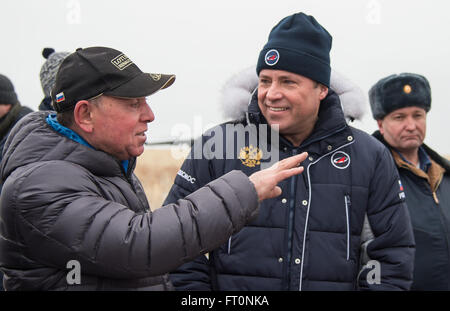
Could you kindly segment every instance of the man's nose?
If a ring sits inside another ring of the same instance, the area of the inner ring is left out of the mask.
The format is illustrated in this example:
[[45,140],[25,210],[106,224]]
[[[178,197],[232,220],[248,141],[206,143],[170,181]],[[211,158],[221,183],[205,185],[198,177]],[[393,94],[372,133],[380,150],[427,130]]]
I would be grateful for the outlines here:
[[412,131],[416,129],[416,122],[412,117],[408,117],[407,119],[406,117],[405,123],[406,121],[405,128],[408,130]]
[[267,88],[266,98],[271,101],[274,101],[281,98],[282,97],[281,94],[279,86],[277,83],[272,83],[268,89]]
[[155,120],[155,116],[152,110],[147,102],[143,105],[143,110],[141,116],[141,121],[144,122],[149,123]]

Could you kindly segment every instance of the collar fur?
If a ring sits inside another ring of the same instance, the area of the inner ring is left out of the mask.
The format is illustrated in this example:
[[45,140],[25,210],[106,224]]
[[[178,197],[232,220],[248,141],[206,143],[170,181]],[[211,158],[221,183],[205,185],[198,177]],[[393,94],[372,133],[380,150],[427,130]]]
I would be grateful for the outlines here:
[[[227,120],[234,120],[243,118],[248,110],[248,106],[250,102],[252,95],[258,84],[258,77],[256,73],[256,66],[252,66],[232,76],[223,86],[220,101],[220,105],[223,117]],[[360,88],[345,77],[334,70],[331,70],[330,86],[338,95],[347,121],[361,120],[366,112],[367,101],[364,93]]]

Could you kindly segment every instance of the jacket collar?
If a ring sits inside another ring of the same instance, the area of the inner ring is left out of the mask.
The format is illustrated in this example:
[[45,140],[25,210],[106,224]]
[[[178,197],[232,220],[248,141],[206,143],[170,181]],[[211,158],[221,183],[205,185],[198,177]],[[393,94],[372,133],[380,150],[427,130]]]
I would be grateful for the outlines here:
[[[420,145],[425,151],[430,158],[438,164],[443,167],[447,175],[450,173],[450,161],[449,161],[441,156],[436,152],[425,144]],[[372,135],[385,145],[389,150],[392,150],[391,146],[385,141],[379,130],[376,130]]]
[[[27,126],[15,127],[11,133],[10,138],[5,146],[4,156],[1,167],[1,176],[5,179],[13,171],[18,167],[33,163],[44,161],[62,160],[78,164],[98,176],[111,177],[124,175],[124,170],[119,160],[102,151],[91,148],[81,144],[55,131],[46,121],[47,116],[52,112],[49,111],[39,111],[28,114],[20,121]],[[136,158],[131,158],[128,164],[128,170],[126,174],[128,178],[132,175],[136,164]]]

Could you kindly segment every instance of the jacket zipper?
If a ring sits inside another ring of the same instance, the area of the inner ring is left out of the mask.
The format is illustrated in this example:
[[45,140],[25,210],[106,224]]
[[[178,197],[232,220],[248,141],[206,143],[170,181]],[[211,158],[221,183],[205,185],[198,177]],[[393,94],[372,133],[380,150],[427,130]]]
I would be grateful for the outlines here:
[[352,140],[351,142],[343,145],[335,149],[335,150],[323,155],[313,162],[309,163],[306,169],[306,173],[308,182],[308,201],[306,217],[304,232],[303,245],[302,250],[301,265],[299,281],[299,291],[302,291],[302,280],[303,276],[304,258],[305,252],[306,236],[308,228],[308,224],[310,208],[311,204],[311,191],[312,193],[311,184],[311,180],[309,171],[311,166],[317,163],[322,159],[327,156],[335,152],[348,146],[353,144],[356,140]]
[[[290,285],[289,269],[292,255],[292,246],[293,228],[294,212],[295,208],[296,180],[296,176],[292,176],[290,182],[290,196],[289,207],[288,230],[288,244],[287,265],[288,269],[285,271],[287,271],[287,275],[288,289]],[[298,153],[296,148],[292,150],[292,155],[296,155]]]
[[347,261],[349,261],[350,249],[350,228],[349,215],[349,211],[351,207],[351,202],[350,197],[347,193],[344,198],[345,199],[345,203],[346,221],[346,234],[347,248],[346,257]]
[[440,217],[441,215],[440,220],[441,224],[445,233],[445,240],[446,240],[448,256],[450,257],[450,245],[448,236],[448,231],[447,227],[444,222],[443,219],[445,219],[445,216],[443,212],[442,213],[442,209],[439,205],[439,201],[436,194],[439,186],[443,179],[444,174],[442,174],[442,175],[438,182],[437,183],[433,193],[433,198],[434,198],[437,205],[438,205],[437,208],[439,209]]

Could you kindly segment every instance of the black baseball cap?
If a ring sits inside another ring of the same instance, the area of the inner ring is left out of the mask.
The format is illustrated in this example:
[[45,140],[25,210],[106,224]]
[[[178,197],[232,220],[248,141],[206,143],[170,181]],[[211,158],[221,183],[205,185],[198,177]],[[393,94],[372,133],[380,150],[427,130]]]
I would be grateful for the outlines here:
[[61,64],[57,73],[56,78],[55,85],[51,93],[52,101],[55,111],[60,112],[71,110],[79,100],[86,100],[103,94],[116,97],[131,98],[145,97],[150,95],[173,84],[176,75],[168,74],[143,73],[123,52],[107,47],[90,47],[88,48],[79,48],[73,53],[67,56]]

